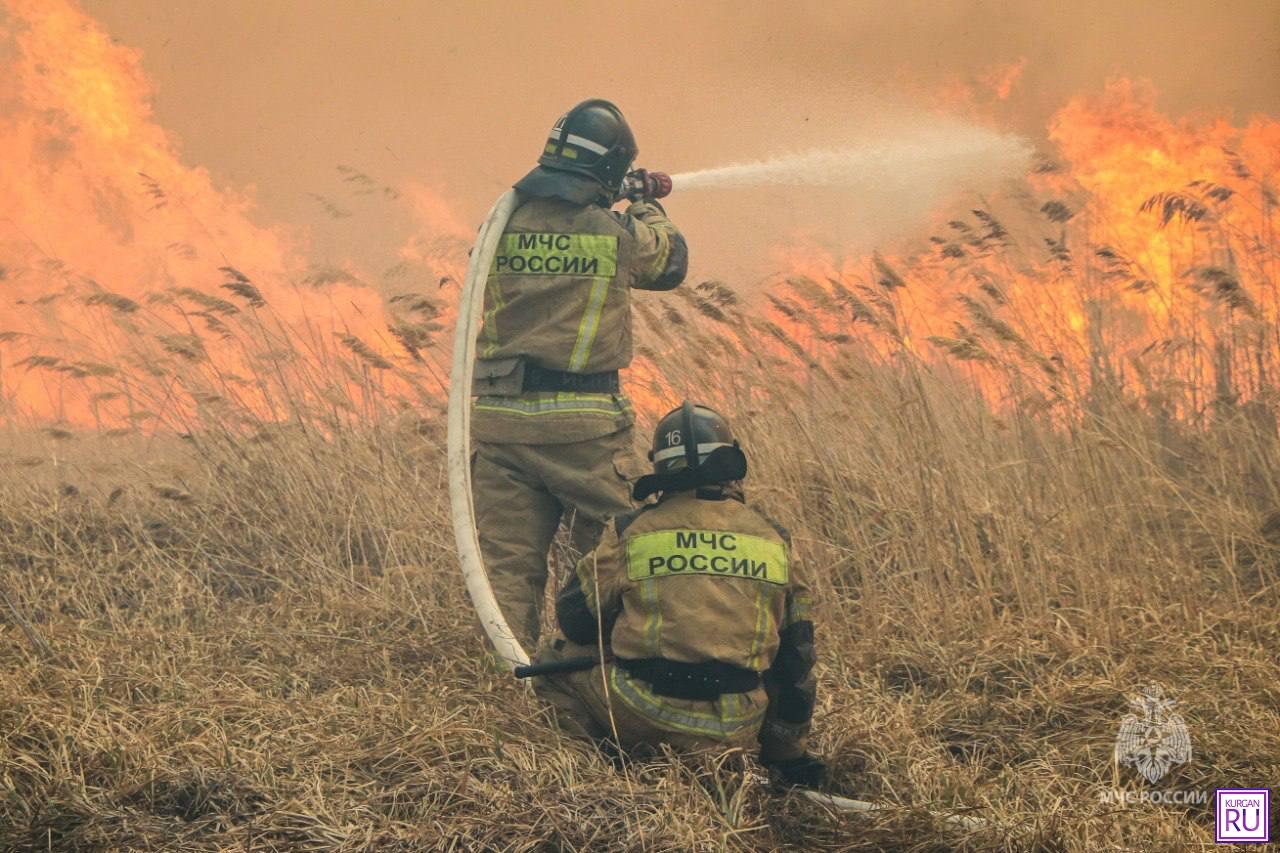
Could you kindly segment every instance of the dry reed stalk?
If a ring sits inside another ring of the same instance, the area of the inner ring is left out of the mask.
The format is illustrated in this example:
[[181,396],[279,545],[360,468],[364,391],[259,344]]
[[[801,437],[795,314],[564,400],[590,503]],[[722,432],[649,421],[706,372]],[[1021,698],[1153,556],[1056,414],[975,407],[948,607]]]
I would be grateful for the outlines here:
[[22,613],[4,589],[0,589],[0,596],[9,612],[11,617],[18,625],[35,653],[41,658],[48,659],[53,657],[53,650],[39,632]]

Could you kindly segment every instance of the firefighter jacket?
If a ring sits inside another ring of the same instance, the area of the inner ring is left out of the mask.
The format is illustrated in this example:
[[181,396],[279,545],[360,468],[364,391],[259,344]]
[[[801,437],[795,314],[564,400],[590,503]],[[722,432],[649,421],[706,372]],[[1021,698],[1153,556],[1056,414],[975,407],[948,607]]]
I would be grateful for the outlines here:
[[[744,504],[740,492],[726,487],[665,494],[662,500],[616,520],[593,553],[582,559],[557,599],[557,616],[562,633],[572,642],[595,645],[599,630],[617,663],[612,676],[615,698],[655,721],[681,732],[714,736],[717,724],[727,737],[735,724],[763,726],[760,737],[764,757],[783,761],[803,754],[816,692],[812,670],[815,654],[810,592],[800,567],[790,561],[787,533]],[[761,686],[744,693],[745,703],[717,703],[719,720],[683,713],[688,708],[670,700],[642,678],[645,671],[696,671],[699,666],[719,672],[762,674]],[[729,719],[737,709],[743,719]]]
[[523,202],[509,220],[490,271],[484,301],[483,325],[478,335],[473,436],[482,441],[532,444],[577,442],[607,435],[631,425],[634,419],[629,401],[616,389],[525,391],[521,376],[527,366],[569,374],[603,374],[627,367],[632,358],[630,289],[668,290],[680,285],[687,268],[687,248],[682,236],[655,201],[634,202],[621,214],[594,203],[579,204],[561,197],[532,197]]

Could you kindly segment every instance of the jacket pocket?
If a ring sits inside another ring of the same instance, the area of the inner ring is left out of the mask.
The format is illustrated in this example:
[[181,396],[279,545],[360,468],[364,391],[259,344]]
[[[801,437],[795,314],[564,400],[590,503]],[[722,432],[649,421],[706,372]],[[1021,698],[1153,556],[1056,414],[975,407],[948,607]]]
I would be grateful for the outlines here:
[[621,479],[630,484],[648,472],[630,446],[615,450],[612,458],[612,462],[615,474]]
[[475,363],[472,387],[472,396],[517,396],[522,392],[525,370],[525,359],[522,355],[509,358],[497,359],[477,359]]

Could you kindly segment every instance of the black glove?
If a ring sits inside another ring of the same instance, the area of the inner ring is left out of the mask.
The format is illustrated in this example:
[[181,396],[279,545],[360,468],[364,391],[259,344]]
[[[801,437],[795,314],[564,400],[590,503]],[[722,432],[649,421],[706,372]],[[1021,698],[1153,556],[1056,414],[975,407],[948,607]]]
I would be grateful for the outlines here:
[[786,786],[796,786],[812,788],[818,788],[826,781],[828,769],[826,763],[814,756],[806,755],[797,758],[775,761],[761,759],[761,763],[768,769],[774,782]]

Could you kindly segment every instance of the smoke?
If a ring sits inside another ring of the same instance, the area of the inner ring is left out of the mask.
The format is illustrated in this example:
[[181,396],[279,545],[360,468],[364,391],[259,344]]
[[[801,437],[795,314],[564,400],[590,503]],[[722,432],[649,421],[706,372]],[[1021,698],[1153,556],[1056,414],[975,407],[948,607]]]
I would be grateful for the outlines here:
[[[354,196],[335,167],[344,163],[400,190],[415,182],[431,187],[471,229],[497,195],[531,165],[554,118],[582,97],[609,96],[627,112],[641,144],[640,166],[676,172],[818,148],[851,149],[893,138],[923,111],[939,108],[1022,134],[1039,145],[1049,117],[1072,96],[1099,91],[1112,75],[1151,79],[1170,112],[1280,113],[1280,20],[1272,0],[1136,5],[1090,0],[1074,4],[906,1],[888,4],[795,0],[786,4],[718,1],[662,7],[616,5],[586,16],[578,4],[422,3],[400,0],[384,3],[230,0],[209,4],[128,4],[107,0],[83,0],[86,9],[119,41],[142,51],[142,68],[154,85],[156,120],[180,141],[185,162],[206,167],[219,184],[253,189],[262,218],[303,230],[315,261],[380,271],[415,232],[431,232],[405,198]],[[673,195],[667,208],[689,237],[695,274],[750,277],[767,271],[769,247],[810,236],[834,251],[859,251],[914,231],[939,195],[881,191],[865,184],[857,187],[763,187]],[[337,219],[316,195],[351,214]]]

